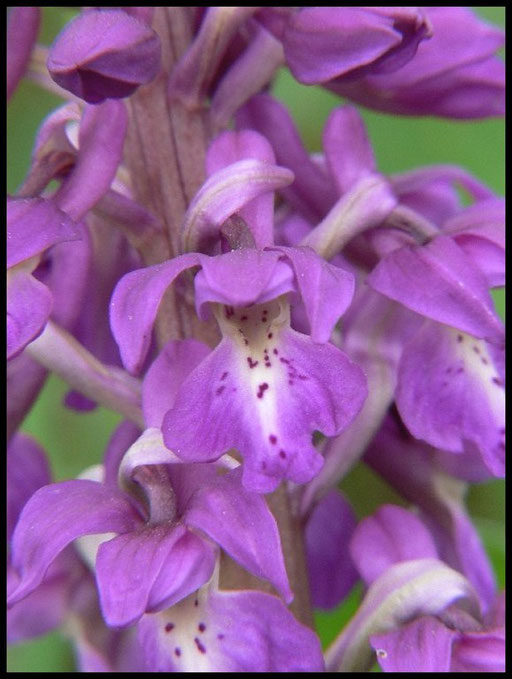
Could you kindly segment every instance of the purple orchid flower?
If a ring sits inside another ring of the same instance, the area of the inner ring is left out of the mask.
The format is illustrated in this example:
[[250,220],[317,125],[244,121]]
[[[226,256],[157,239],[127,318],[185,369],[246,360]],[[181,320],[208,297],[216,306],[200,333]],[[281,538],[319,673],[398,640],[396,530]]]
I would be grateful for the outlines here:
[[[435,617],[417,615],[415,620],[407,625],[378,634],[372,634],[369,640],[384,671],[404,671],[408,668],[424,671],[468,671],[485,668],[489,671],[502,671],[504,667],[504,633],[502,613],[499,606],[484,617],[470,613],[454,604],[438,610]],[[400,562],[410,563],[413,559],[438,558],[437,548],[427,529],[419,519],[402,508],[387,505],[380,508],[374,516],[364,519],[357,528],[351,543],[351,555],[365,581],[370,585]],[[471,541],[466,541],[466,548],[470,548]],[[479,551],[478,558],[483,558]]]

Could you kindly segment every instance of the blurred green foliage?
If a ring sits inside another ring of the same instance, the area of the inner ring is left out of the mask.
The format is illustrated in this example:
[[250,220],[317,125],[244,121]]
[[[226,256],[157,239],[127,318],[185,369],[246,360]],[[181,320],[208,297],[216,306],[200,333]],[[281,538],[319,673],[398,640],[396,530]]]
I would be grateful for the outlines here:
[[[504,194],[504,174],[505,152],[503,120],[467,121],[452,121],[430,118],[399,117],[360,109],[374,148],[379,168],[384,173],[401,172],[424,164],[449,163],[461,165],[473,173],[499,194]],[[63,407],[62,401],[68,387],[52,375],[22,427],[42,444],[48,453],[55,481],[74,477],[86,467],[99,462],[112,431],[121,420],[119,416],[100,408],[91,413],[78,414]],[[43,118],[63,102],[58,98],[24,79],[10,101],[7,114],[7,191],[14,194],[26,174],[35,135]],[[342,103],[338,97],[318,87],[306,87],[296,83],[284,69],[278,74],[273,91],[289,108],[309,151],[321,151],[322,128],[331,110]],[[495,481],[471,487],[468,496],[470,510],[495,568],[499,586],[504,587],[504,481]],[[73,670],[73,656],[69,643],[56,632],[39,639],[11,647],[8,652],[8,670],[12,672],[50,671],[61,672]],[[383,502],[402,502],[381,479],[360,464],[343,481],[342,488],[352,502],[358,515],[364,516],[372,512]],[[315,621],[324,646],[331,641],[357,608],[362,589],[358,585],[339,609],[328,613],[316,612]],[[77,11],[70,8],[45,8],[40,41],[49,45],[61,29]],[[504,7],[474,7],[487,21],[504,26]],[[495,291],[495,300],[500,313],[504,314],[504,290]]]

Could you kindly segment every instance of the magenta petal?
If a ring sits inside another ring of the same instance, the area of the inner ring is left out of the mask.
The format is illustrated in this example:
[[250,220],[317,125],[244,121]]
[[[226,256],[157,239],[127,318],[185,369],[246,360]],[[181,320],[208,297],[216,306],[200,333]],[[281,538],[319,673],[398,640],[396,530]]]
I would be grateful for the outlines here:
[[64,212],[59,208],[54,200],[48,200],[41,198],[7,198],[7,266],[10,268],[44,251],[59,242],[80,239],[81,235],[78,225]]
[[376,173],[376,164],[372,148],[367,135],[364,123],[357,109],[349,106],[336,108],[330,115],[325,126],[323,136],[323,146],[325,150],[326,163],[335,182],[340,196],[349,190],[360,180],[372,173]]
[[460,635],[455,631],[450,629],[433,616],[422,617],[403,627],[385,634],[371,636],[370,642],[376,654],[380,666],[386,672],[449,672],[453,642]]
[[151,338],[151,333],[161,300],[167,288],[182,271],[200,263],[199,257],[194,253],[189,253],[181,256],[167,262],[131,272],[125,275],[120,281],[115,288],[110,306],[110,321],[113,334],[118,344],[123,362],[130,372],[135,373],[140,369],[149,349]]
[[[298,80],[306,84],[321,83],[367,67],[376,68],[386,60],[394,59],[394,63],[389,63],[389,68],[394,69],[412,57],[419,41],[425,37],[428,26],[426,21],[416,8],[311,7],[305,7],[296,12],[286,26],[283,38],[286,58],[291,71]],[[404,54],[402,58],[399,53],[402,47]]]
[[104,465],[105,475],[104,482],[109,485],[117,486],[118,482],[118,474],[121,461],[127,451],[133,443],[137,440],[141,433],[139,427],[129,421],[123,421],[116,429],[111,436],[104,454]]
[[319,640],[314,632],[297,622],[293,615],[277,597],[255,591],[230,592],[226,591],[200,592],[179,604],[158,614],[144,616],[138,625],[138,637],[145,657],[146,671],[155,672],[177,671],[186,672],[264,672],[323,671],[324,665]]
[[331,609],[338,605],[349,592],[357,580],[357,573],[348,554],[348,544],[356,525],[356,517],[350,505],[338,491],[332,490],[316,505],[306,524],[305,533],[305,543],[310,589],[313,606],[325,609]]
[[350,543],[350,554],[359,572],[367,584],[370,584],[393,564],[409,560],[427,558],[438,558],[438,553],[432,537],[422,521],[410,512],[400,507],[391,505],[384,505],[371,517],[367,517],[359,523]]
[[298,289],[303,301],[311,330],[311,337],[314,342],[324,343],[328,341],[335,325],[351,303],[354,294],[355,280],[352,273],[328,263],[308,247],[281,247],[275,249],[284,254],[290,260],[294,270]]
[[[203,584],[210,577],[213,566],[213,560],[196,559],[198,555],[204,557],[204,551],[197,551],[196,540],[190,539],[192,555],[185,545],[178,549],[176,561],[174,557],[174,550],[186,533],[184,527],[162,524],[145,527],[139,530],[123,534],[101,544],[97,554],[96,567],[97,579],[103,615],[108,625],[117,627],[131,624],[139,619],[145,611],[163,605],[168,599],[171,604],[177,600],[172,596],[177,592],[184,596]],[[201,582],[197,583],[197,572],[201,575]],[[204,565],[209,566],[207,574],[204,571]],[[192,574],[192,582],[187,582],[187,578]],[[163,572],[168,568],[170,572]]]
[[42,332],[50,315],[53,304],[53,298],[48,288],[37,280],[31,275],[22,270],[10,270],[7,292],[7,358],[11,359],[18,355],[24,348]]
[[120,9],[94,9],[83,12],[65,27],[57,38],[50,51],[47,65],[51,76],[59,85],[91,103],[98,103],[109,97],[115,98],[128,96],[140,85],[151,81],[158,72],[160,64],[160,42],[158,36],[153,30]]
[[11,96],[20,80],[23,76],[30,60],[31,53],[36,41],[40,23],[41,11],[39,7],[20,7],[11,7],[8,17],[7,36],[7,99]]
[[433,446],[456,453],[462,452],[469,441],[478,448],[487,467],[497,476],[504,476],[504,458],[505,408],[503,375],[497,355],[504,353],[481,340],[440,325],[427,322],[414,338],[405,347],[399,366],[396,402],[402,418],[407,427],[415,437],[426,441]]
[[123,156],[123,148],[128,121],[126,109],[123,102],[115,101],[109,101],[97,106],[87,106],[83,114],[79,134],[79,149],[74,168],[57,193],[55,199],[63,211],[78,221],[86,214],[109,189]]
[[273,516],[262,497],[246,490],[241,486],[241,471],[237,469],[217,478],[214,483],[202,485],[192,496],[184,518],[185,523],[202,531],[218,544],[235,560],[251,573],[272,583],[288,603],[292,600],[293,596],[288,583],[277,525]]
[[23,509],[12,539],[12,563],[20,575],[20,584],[11,597],[12,602],[18,601],[36,588],[43,578],[48,567],[59,553],[71,542],[80,536],[111,531],[122,532],[134,529],[140,521],[127,497],[120,492],[92,481],[80,480],[73,480],[42,487],[32,496]]
[[166,344],[156,359],[151,365],[145,376],[142,389],[142,404],[146,427],[160,427],[165,414],[173,405],[180,386],[184,380],[210,352],[210,347],[192,338],[180,341],[171,341]]
[[506,672],[505,663],[506,656],[505,625],[501,627],[480,632],[466,632],[453,646],[451,671],[456,672]]
[[209,316],[208,301],[236,307],[241,307],[262,303],[294,290],[292,272],[289,266],[279,260],[279,255],[272,251],[247,248],[232,251],[215,257],[200,256],[202,269],[197,275],[194,282],[196,293],[196,308],[199,316],[205,321]]
[[171,550],[151,589],[148,604],[148,611],[160,610],[174,605],[207,583],[211,577],[215,566],[215,558],[218,550],[214,545],[190,531],[186,531],[173,545]]
[[10,539],[22,508],[38,488],[50,483],[50,468],[43,449],[33,438],[26,434],[19,432],[14,435],[7,448],[7,537]]
[[380,261],[368,278],[368,283],[379,292],[401,303],[408,308],[429,318],[454,327],[476,336],[500,342],[502,341],[503,325],[494,312],[492,300],[488,292],[485,278],[461,249],[453,240],[444,236],[438,236],[424,246],[406,246],[393,251]]

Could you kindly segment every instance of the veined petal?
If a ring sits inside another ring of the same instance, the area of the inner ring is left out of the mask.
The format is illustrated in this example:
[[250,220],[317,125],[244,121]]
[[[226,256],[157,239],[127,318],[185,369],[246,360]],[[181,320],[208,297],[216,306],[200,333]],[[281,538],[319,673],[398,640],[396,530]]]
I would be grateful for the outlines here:
[[81,238],[79,227],[68,215],[59,208],[54,200],[48,200],[41,198],[8,198],[7,203],[7,266],[10,268],[41,253],[56,244],[63,241],[76,240]]
[[370,642],[376,654],[380,666],[386,672],[449,672],[451,664],[452,645],[458,637],[459,633],[447,627],[434,616],[425,616],[403,627],[385,634],[370,636]]
[[459,640],[455,642],[452,655],[451,671],[456,672],[505,672],[505,658],[506,654],[505,633],[505,626],[479,632],[465,632]]
[[236,469],[203,485],[192,495],[183,520],[186,525],[193,526],[206,534],[222,547],[229,555],[251,573],[272,583],[288,603],[292,600],[293,596],[288,582],[277,524],[264,499],[260,496],[244,489],[241,484],[241,470]]
[[115,288],[110,305],[110,319],[112,331],[118,344],[123,362],[130,372],[135,373],[140,369],[149,349],[151,338],[151,333],[161,300],[167,288],[181,272],[200,263],[199,256],[193,252],[175,258],[167,262],[131,272],[125,275]]
[[311,337],[314,342],[323,343],[328,342],[335,325],[351,303],[355,287],[355,280],[352,273],[328,263],[308,247],[277,247],[277,251],[281,252],[289,259],[294,270],[298,289],[304,303],[311,331]]
[[426,441],[433,446],[461,454],[468,440],[477,446],[486,465],[497,476],[504,475],[504,438],[505,428],[504,376],[495,355],[504,353],[485,342],[453,328],[427,322],[414,338],[406,345],[400,362],[396,398],[397,405],[405,424],[415,437]]
[[[206,546],[202,549],[201,541],[193,536],[188,536],[185,528],[180,525],[174,526],[170,523],[144,527],[137,531],[122,534],[100,545],[96,560],[96,571],[101,605],[104,617],[108,625],[117,627],[131,624],[137,621],[145,612],[166,605],[171,605],[203,584],[210,578],[214,563],[213,558],[205,558],[212,549]],[[187,544],[179,547],[183,539]],[[198,572],[201,577],[197,580]]]
[[438,553],[434,542],[428,530],[418,517],[401,507],[390,505],[383,505],[373,516],[365,518],[358,524],[350,544],[350,554],[359,572],[367,584],[370,584],[395,563],[414,559],[431,558],[438,559]]
[[347,553],[348,544],[356,525],[356,517],[350,505],[338,491],[332,490],[315,506],[306,524],[305,531],[305,544],[310,588],[313,606],[325,609],[331,609],[338,605],[349,592],[357,579],[357,573]]
[[312,631],[298,622],[277,597],[255,591],[226,592],[205,588],[172,608],[157,614],[144,616],[138,626],[138,637],[144,652],[147,671],[214,671],[219,672],[322,671],[324,666],[319,640]]
[[366,382],[362,371],[333,345],[315,345],[311,339],[290,329],[288,305],[280,299],[268,303],[235,309],[231,307],[218,307],[217,317],[225,338],[183,383],[174,406],[164,418],[163,431],[165,444],[185,461],[212,461],[231,448],[238,448],[245,459],[243,480],[246,488],[259,492],[271,492],[285,478],[301,483],[311,480],[324,462],[311,443],[312,432],[319,430],[329,436],[337,434],[351,422],[361,407],[366,395]]
[[127,497],[114,489],[93,481],[73,480],[42,487],[32,496],[23,509],[12,539],[12,563],[20,575],[20,584],[9,599],[11,603],[16,602],[35,589],[42,580],[48,567],[56,557],[67,545],[80,536],[113,531],[120,533],[134,529],[141,521]]
[[461,249],[453,240],[445,236],[438,236],[424,246],[406,246],[389,253],[376,267],[368,277],[368,282],[373,288],[418,313],[437,321],[454,327],[476,336],[498,342],[502,341],[503,325],[494,312],[492,300],[488,292],[485,278]]

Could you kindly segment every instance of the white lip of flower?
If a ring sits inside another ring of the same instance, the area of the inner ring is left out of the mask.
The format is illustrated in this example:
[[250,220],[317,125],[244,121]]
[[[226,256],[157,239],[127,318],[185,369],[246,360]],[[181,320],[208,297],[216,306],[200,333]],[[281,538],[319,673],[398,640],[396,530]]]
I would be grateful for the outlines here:
[[[277,397],[279,384],[288,379],[286,361],[280,356],[279,345],[279,337],[282,330],[290,327],[290,308],[286,296],[282,294],[279,298],[260,304],[255,304],[245,307],[235,308],[219,304],[214,304],[214,312],[223,335],[233,341],[239,361],[238,375],[243,376],[243,383],[256,407],[256,411],[260,426],[267,440],[274,444],[278,443],[278,406]],[[250,417],[256,414],[252,411]]]

